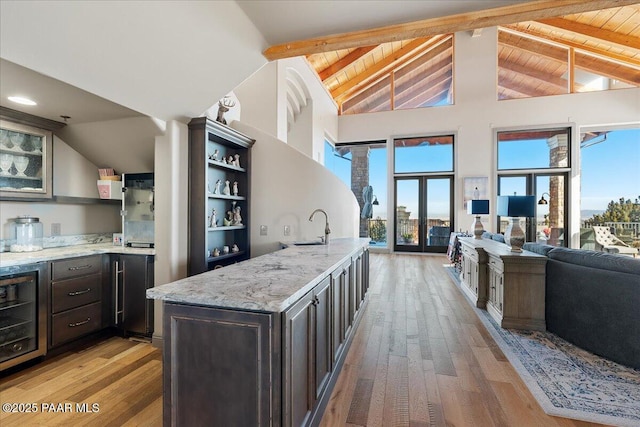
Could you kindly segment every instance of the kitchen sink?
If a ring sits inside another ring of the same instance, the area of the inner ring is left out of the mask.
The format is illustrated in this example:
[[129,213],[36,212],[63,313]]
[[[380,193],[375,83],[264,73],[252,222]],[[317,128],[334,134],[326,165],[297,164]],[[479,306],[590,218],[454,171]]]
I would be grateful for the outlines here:
[[319,245],[321,245],[325,244],[321,241],[299,241],[292,243],[296,246]]

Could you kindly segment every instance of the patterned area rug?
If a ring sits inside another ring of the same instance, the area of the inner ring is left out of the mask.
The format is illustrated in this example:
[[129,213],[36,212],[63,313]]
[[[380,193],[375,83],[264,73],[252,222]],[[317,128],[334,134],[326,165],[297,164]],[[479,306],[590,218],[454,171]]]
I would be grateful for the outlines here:
[[[550,415],[619,426],[640,426],[640,371],[623,366],[592,354],[577,347],[549,332],[527,331],[500,328],[486,310],[479,309],[474,306],[474,310],[545,412]],[[461,286],[457,271],[452,266],[445,264],[445,269],[456,284]]]

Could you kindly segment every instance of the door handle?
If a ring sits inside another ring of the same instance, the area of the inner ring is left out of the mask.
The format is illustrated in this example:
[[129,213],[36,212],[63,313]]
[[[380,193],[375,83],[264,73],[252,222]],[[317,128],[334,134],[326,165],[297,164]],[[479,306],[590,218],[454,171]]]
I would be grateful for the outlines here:
[[71,327],[75,327],[83,325],[88,323],[91,319],[89,316],[86,320],[80,322],[74,323],[69,323],[68,326]]

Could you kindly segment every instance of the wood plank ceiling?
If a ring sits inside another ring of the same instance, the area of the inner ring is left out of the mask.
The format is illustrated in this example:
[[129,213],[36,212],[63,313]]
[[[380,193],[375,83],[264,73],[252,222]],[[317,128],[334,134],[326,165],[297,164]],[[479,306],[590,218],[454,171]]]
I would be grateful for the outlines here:
[[[583,82],[595,76],[603,76],[613,80],[614,87],[640,87],[640,2],[623,6],[554,17],[547,16],[539,19],[500,26],[498,45],[498,99],[506,99],[549,95],[590,90],[597,90]],[[377,44],[317,53],[307,55],[308,60],[337,104],[341,113],[371,112],[433,105],[453,99],[453,34],[446,34],[391,41]]]

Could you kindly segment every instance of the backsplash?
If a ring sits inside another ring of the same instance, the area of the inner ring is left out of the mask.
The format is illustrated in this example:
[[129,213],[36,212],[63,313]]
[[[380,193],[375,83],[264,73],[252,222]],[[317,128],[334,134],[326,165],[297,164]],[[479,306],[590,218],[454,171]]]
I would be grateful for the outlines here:
[[[113,233],[91,233],[93,234],[69,235],[43,237],[42,240],[44,249],[51,248],[71,246],[89,244],[108,243],[112,242]],[[0,240],[0,252],[8,252],[12,240],[6,239],[4,240]]]

